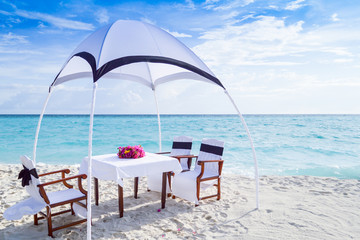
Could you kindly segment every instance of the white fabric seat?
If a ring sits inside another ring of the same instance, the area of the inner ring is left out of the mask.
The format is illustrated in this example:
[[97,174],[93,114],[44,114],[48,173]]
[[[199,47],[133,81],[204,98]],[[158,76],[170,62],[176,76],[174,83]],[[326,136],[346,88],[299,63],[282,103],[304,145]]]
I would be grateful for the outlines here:
[[[193,137],[181,136],[176,136],[173,140],[173,145],[170,153],[158,153],[161,154],[169,154],[169,156],[175,156],[190,155],[191,151]],[[162,184],[162,175],[156,174],[158,175],[149,175],[147,178],[148,190],[154,191],[161,192]],[[180,162],[182,169],[182,171],[187,170],[189,170],[188,162],[188,158],[182,158],[181,157]],[[168,182],[166,192],[168,193],[172,192],[170,187],[172,183]]]
[[[200,199],[200,189],[197,188],[198,182],[202,190],[214,185],[218,181],[218,194],[211,196],[205,197],[203,198],[213,197],[217,196],[220,200],[220,182],[222,166],[223,160],[221,160],[223,152],[224,142],[213,139],[203,139],[201,145],[200,150],[194,170],[179,173],[174,175],[172,186],[172,192],[174,196],[179,197],[194,203],[198,205]],[[216,161],[214,162],[204,162],[204,170],[201,169],[200,162],[210,160]],[[208,181],[207,178],[211,178]],[[203,175],[200,177],[201,173]]]
[[86,195],[82,193],[78,190],[74,189],[65,189],[67,190],[62,190],[54,192],[51,192],[47,193],[48,198],[50,202],[50,204],[55,204],[69,200],[83,197]]
[[[37,201],[34,197],[30,197],[18,203],[7,209],[4,213],[4,218],[8,220],[17,220],[21,219],[25,215],[33,215],[39,212],[48,205],[43,201]],[[66,189],[68,190],[63,190],[55,192],[51,192],[47,194],[48,198],[49,198],[50,204],[55,204],[72,199],[81,197],[86,196],[79,191],[74,189]]]
[[32,197],[30,197],[16,204],[5,210],[4,214],[3,215],[5,219],[10,220],[19,220],[25,215],[33,215],[37,213],[43,209],[46,205],[45,201],[41,202],[38,201]]

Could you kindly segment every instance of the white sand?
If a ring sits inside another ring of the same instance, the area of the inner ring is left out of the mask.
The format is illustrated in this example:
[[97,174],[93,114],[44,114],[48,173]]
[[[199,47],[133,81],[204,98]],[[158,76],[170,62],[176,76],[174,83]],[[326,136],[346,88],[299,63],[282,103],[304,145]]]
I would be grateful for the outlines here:
[[[93,206],[93,224],[92,231],[93,239],[268,239],[360,239],[360,180],[340,180],[333,178],[326,178],[302,176],[290,176],[286,177],[272,176],[265,176],[260,178],[260,210],[255,210],[255,190],[254,180],[234,175],[224,175],[222,185],[222,199],[218,201],[211,199],[201,201],[199,208],[181,199],[167,199],[166,208],[158,212],[160,205],[160,193],[146,192],[146,178],[141,178],[139,186],[139,199],[133,199],[133,179],[125,180],[124,195],[125,210],[123,219],[118,217],[117,187],[114,182],[106,181],[100,181],[100,206]],[[26,216],[18,221],[8,221],[3,218],[3,213],[6,208],[27,197],[26,191],[21,186],[21,182],[16,177],[22,167],[18,165],[9,165],[1,164],[0,169],[0,239],[48,239],[46,220],[41,220],[41,225],[33,226],[33,216]],[[54,232],[54,236],[58,239],[86,239],[86,223]],[[77,166],[48,166],[42,165],[37,167],[39,173],[65,168],[70,168],[73,174],[77,173]],[[54,227],[58,223],[77,218],[66,214],[54,217]]]

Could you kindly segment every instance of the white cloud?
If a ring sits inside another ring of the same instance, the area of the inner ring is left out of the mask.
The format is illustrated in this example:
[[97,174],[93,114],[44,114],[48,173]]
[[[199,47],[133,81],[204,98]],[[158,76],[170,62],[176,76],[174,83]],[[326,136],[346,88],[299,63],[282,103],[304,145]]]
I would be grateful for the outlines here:
[[193,36],[185,33],[179,33],[175,31],[173,32],[167,29],[163,29],[175,37],[180,38],[190,38]]
[[109,18],[108,13],[106,9],[102,9],[98,10],[95,14],[96,14],[95,18],[96,16],[96,21],[100,23],[100,24],[107,23],[109,22]]
[[17,24],[22,22],[21,21],[19,18],[14,18],[10,17],[8,20],[9,22]]
[[351,58],[340,58],[338,59],[334,59],[334,62],[337,63],[349,63],[355,61]]
[[195,9],[195,5],[192,0],[185,0],[185,1],[188,5],[187,4],[188,8],[193,9]]
[[38,12],[34,12],[22,10],[15,10],[15,15],[29,19],[33,19],[42,21],[47,22],[57,27],[78,30],[93,30],[94,26],[92,24],[84,23],[79,21],[69,20],[64,18],[56,17],[51,15]]
[[340,20],[338,17],[338,15],[339,14],[335,13],[334,14],[333,13],[331,17],[332,21],[336,22]]
[[[212,66],[218,66],[223,64],[238,65],[279,65],[283,61],[275,60],[266,60],[271,57],[282,56],[304,51],[303,47],[296,49],[292,48],[292,43],[299,40],[299,34],[302,30],[302,21],[286,26],[283,19],[277,19],[274,17],[268,17],[262,16],[256,21],[241,25],[227,25],[222,28],[206,32],[199,38],[207,40],[205,42],[195,47],[193,50]],[[283,62],[284,65],[295,64],[290,62]]]
[[38,27],[39,28],[45,28],[45,26],[43,22],[39,22]]
[[0,94],[0,106],[5,104],[5,103],[10,101],[21,93],[21,88],[17,87],[16,89],[11,88],[13,89],[9,90],[9,88],[4,86],[1,86],[1,88],[2,90],[6,89],[6,91],[2,91],[0,92],[3,94]]
[[13,14],[11,13],[6,11],[0,10],[0,14],[8,16],[11,16]]
[[26,38],[28,37],[26,36],[14,34],[11,32],[10,32],[7,34],[0,35],[1,39],[0,43],[0,47],[2,45],[13,45],[24,44],[28,44],[29,42]]
[[[43,52],[34,50],[29,50],[13,49],[9,49],[7,46],[6,48],[0,47],[0,53],[7,54],[15,54],[19,55],[28,54],[35,55],[39,55],[43,54]],[[6,59],[4,60],[4,58],[0,58],[0,62],[1,61],[7,61],[8,57],[7,55]],[[24,60],[22,59],[24,58],[20,59],[18,60]]]
[[285,8],[287,10],[295,10],[300,8],[306,5],[304,4],[300,4],[302,3],[306,0],[297,0],[292,2],[291,2],[288,4],[287,5]]
[[225,20],[232,19],[239,15],[240,13],[237,11],[232,11],[226,14],[221,16],[221,19]]
[[134,104],[138,104],[142,102],[143,102],[143,98],[137,93],[133,92],[135,91],[129,90],[131,91],[127,91],[123,96],[122,94],[122,100],[127,104],[133,105]]
[[[29,99],[24,96],[29,96],[29,94],[42,94],[47,92],[47,88],[48,87],[44,86],[29,84],[3,84],[1,85],[0,86],[1,91],[2,89],[0,96],[0,106],[5,104],[9,102],[16,101],[27,103],[29,102]],[[22,96],[20,97],[17,96]]]
[[206,4],[211,4],[219,2],[221,0],[206,0],[205,3]]
[[143,22],[150,23],[148,24],[156,25],[156,22],[147,18],[142,17],[141,20]]
[[[261,16],[251,22],[230,24],[225,25],[221,28],[206,31],[200,36],[204,41],[193,48],[194,52],[203,60],[230,91],[238,102],[252,102],[249,107],[245,106],[244,112],[251,113],[322,113],[345,111],[338,108],[324,108],[326,101],[322,103],[318,101],[317,91],[324,95],[324,99],[336,92],[336,88],[341,88],[343,92],[350,91],[354,88],[359,89],[360,85],[355,77],[359,75],[359,69],[360,55],[357,44],[360,38],[360,33],[353,30],[351,25],[336,23],[314,27],[310,30],[303,28],[304,22],[300,20],[290,24],[286,23],[286,18],[279,18],[267,16]],[[355,99],[360,99],[357,95],[351,95]],[[355,112],[350,107],[348,111]]]
[[230,1],[225,4],[216,6],[211,3],[209,4],[211,5],[205,5],[205,8],[208,9],[218,10],[222,11],[227,10],[231,10],[239,7],[243,7],[248,5],[254,2],[256,0],[233,0],[235,1]]

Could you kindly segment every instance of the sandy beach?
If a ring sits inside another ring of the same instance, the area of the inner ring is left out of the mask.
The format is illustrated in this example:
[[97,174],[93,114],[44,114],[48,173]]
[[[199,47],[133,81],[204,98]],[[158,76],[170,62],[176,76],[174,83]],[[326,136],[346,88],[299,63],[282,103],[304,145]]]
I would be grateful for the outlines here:
[[[100,180],[100,206],[93,206],[93,222],[92,233],[93,239],[247,239],[360,239],[360,180],[341,180],[333,178],[302,176],[261,176],[260,181],[260,209],[255,209],[255,185],[253,179],[235,175],[224,175],[222,183],[222,199],[218,201],[211,199],[201,201],[199,207],[178,198],[174,199],[168,198],[166,204],[166,208],[158,212],[160,205],[160,193],[146,191],[146,178],[141,178],[139,185],[139,199],[133,199],[133,179],[126,179],[124,189],[124,218],[118,218],[117,187],[114,182]],[[5,209],[28,196],[17,176],[22,167],[20,164],[14,165],[0,164],[0,179],[0,239],[48,239],[46,221],[42,220],[41,225],[33,226],[33,216],[24,216],[20,221],[8,221],[2,217]],[[53,235],[58,239],[86,239],[86,224],[76,226],[57,231]],[[72,174],[77,174],[79,166],[53,165],[38,164],[38,172],[43,173],[57,169],[70,168]],[[66,215],[54,217],[54,225],[77,217]]]

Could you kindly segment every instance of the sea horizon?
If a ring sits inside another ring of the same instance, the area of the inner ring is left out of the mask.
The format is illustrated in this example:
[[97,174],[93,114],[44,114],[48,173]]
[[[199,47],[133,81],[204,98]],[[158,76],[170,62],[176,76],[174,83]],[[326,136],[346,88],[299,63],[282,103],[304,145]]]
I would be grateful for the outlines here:
[[[360,116],[360,113],[247,113],[241,114],[244,116],[344,116],[348,115],[353,116]],[[181,115],[188,116],[239,116],[235,113],[231,114],[219,114],[205,113],[197,114],[175,113],[167,113],[165,114],[161,113],[160,116],[183,116]],[[147,114],[122,113],[119,114],[109,113],[97,113],[93,115],[96,116],[150,116],[157,116],[157,113]],[[89,113],[48,113],[50,114],[45,113],[44,116],[52,116],[52,115],[56,116],[60,115],[69,116],[89,116]],[[40,113],[0,113],[0,116],[12,115],[19,116],[40,116]]]
[[[258,161],[260,175],[305,175],[356,179],[360,179],[359,147],[360,143],[360,114],[243,114],[253,139]],[[161,114],[162,146],[163,151],[170,150],[173,137],[181,135],[192,136],[194,140],[192,153],[197,155],[202,138],[215,138],[225,142],[224,159],[224,173],[233,173],[250,177],[254,177],[254,164],[248,137],[239,117],[235,114]],[[89,114],[45,114],[41,126],[37,149],[37,162],[48,164],[79,164],[88,153]],[[147,152],[159,152],[157,114],[96,114],[94,122],[93,149],[93,154],[97,155],[109,153],[115,153],[118,146],[142,145]],[[0,163],[19,163],[19,155],[25,155],[32,156],[35,134],[40,114],[0,114]]]

